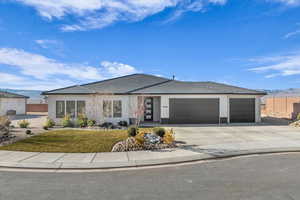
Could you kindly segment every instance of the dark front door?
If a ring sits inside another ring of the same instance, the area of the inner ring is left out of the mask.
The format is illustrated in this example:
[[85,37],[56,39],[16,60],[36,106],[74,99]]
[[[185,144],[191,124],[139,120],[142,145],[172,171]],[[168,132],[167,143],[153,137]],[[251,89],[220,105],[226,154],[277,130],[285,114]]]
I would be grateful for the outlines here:
[[145,106],[144,117],[144,121],[153,121],[153,99],[152,97],[149,97],[145,98]]
[[219,122],[219,99],[194,99],[191,98],[187,99],[170,99],[169,105],[170,113],[170,123],[175,124],[218,124]]
[[234,98],[230,99],[230,122],[233,123],[240,123],[255,122],[255,99],[253,98],[246,99],[244,98],[238,99],[240,98]]

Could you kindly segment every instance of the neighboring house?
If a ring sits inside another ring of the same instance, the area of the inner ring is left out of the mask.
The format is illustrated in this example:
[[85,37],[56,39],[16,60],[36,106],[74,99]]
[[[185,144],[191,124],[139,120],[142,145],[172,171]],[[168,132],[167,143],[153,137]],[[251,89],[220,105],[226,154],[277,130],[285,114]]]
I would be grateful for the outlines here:
[[89,118],[97,120],[98,123],[107,122],[111,122],[116,123],[122,120],[133,122],[139,116],[143,122],[153,122],[179,124],[213,124],[224,123],[247,122],[260,122],[260,98],[266,93],[259,91],[251,90],[233,86],[212,82],[183,82],[145,74],[135,74],[87,84],[68,87],[45,92],[41,93],[48,98],[48,116],[58,122],[67,114],[74,118],[80,114],[84,114]]
[[269,95],[264,97],[263,100],[262,110],[262,114],[266,116],[278,118],[295,119],[296,119],[298,115],[300,112],[300,95],[298,94],[292,94],[294,95],[288,94],[281,94],[279,95]]
[[0,116],[7,115],[9,111],[13,113],[15,112],[17,115],[22,114],[26,114],[26,104],[28,97],[21,95],[13,93],[2,91],[0,91]]

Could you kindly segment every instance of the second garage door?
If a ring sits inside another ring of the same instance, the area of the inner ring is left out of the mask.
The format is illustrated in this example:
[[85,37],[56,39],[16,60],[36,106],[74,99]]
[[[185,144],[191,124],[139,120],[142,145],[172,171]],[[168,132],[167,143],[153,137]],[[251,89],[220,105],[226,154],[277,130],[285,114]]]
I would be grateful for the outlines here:
[[177,99],[170,99],[169,102],[169,110],[170,114],[169,123],[178,124],[215,124],[219,123],[219,99],[193,99],[179,98],[181,99],[175,98]]
[[232,98],[234,99],[230,99],[230,122],[233,123],[242,123],[255,122],[255,99],[253,98],[240,98]]

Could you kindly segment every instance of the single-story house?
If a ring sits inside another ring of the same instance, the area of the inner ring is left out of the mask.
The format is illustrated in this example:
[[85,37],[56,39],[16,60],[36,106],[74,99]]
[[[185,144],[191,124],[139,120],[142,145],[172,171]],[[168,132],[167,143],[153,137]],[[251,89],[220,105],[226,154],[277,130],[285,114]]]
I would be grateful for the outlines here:
[[261,122],[260,99],[266,93],[259,91],[253,90],[212,82],[190,82],[180,81],[144,74],[135,74],[82,85],[78,85],[45,92],[41,93],[46,96],[48,101],[48,113],[49,117],[58,123],[66,114],[74,118],[81,114],[85,114],[88,118],[97,120],[98,123],[109,122],[116,123],[123,120],[130,122],[135,121],[138,117],[143,122],[153,122],[165,124],[206,124],[256,122]]
[[0,116],[3,116],[9,114],[18,114],[16,115],[26,114],[26,104],[27,100],[29,97],[17,94],[4,91],[0,91]]

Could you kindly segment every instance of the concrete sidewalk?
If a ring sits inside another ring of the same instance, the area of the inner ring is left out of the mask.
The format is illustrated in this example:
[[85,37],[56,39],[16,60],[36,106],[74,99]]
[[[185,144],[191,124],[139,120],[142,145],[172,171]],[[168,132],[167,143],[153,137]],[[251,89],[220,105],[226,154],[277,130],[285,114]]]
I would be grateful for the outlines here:
[[0,151],[0,167],[5,168],[16,168],[39,169],[52,169],[56,170],[63,169],[107,169],[118,168],[135,167],[159,165],[195,161],[228,157],[248,154],[265,153],[285,152],[294,151],[300,151],[300,142],[288,140],[284,141],[280,140],[273,140],[275,141],[255,142],[230,143],[199,146],[193,145],[184,145],[175,149],[167,149],[159,151],[143,151],[131,152],[109,153],[45,153],[27,152],[5,151]]

